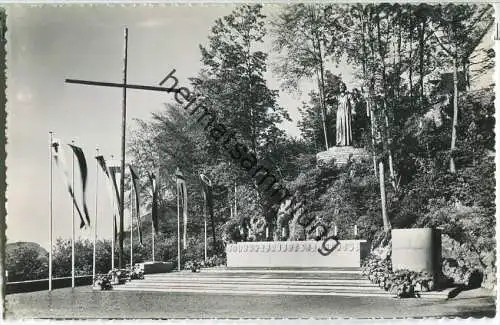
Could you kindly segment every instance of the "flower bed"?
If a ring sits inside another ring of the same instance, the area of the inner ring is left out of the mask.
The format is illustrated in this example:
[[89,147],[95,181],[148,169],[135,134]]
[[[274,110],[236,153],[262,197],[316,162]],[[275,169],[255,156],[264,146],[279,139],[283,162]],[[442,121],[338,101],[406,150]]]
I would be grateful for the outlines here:
[[399,298],[418,297],[420,292],[430,291],[435,289],[435,284],[432,276],[426,272],[417,272],[406,270],[401,270],[393,271],[391,266],[390,253],[383,258],[372,254],[366,260],[362,268],[362,272],[371,282],[376,284],[381,288],[392,293]]
[[113,269],[108,272],[108,276],[110,279],[112,284],[115,285],[119,284],[123,284],[130,280],[130,275],[129,270],[125,269],[115,269],[117,268]]
[[93,289],[96,290],[111,290],[112,288],[110,276],[106,274],[99,274],[98,276],[97,274],[93,282]]
[[133,267],[128,266],[127,269],[130,279],[131,280],[140,280],[144,279],[144,272],[138,265],[134,265]]
[[202,268],[215,267],[224,266],[226,265],[226,261],[225,256],[219,255],[208,257],[206,261],[199,259],[191,260],[187,260],[184,264],[184,268],[182,268],[186,270],[190,270],[193,272],[197,272]]

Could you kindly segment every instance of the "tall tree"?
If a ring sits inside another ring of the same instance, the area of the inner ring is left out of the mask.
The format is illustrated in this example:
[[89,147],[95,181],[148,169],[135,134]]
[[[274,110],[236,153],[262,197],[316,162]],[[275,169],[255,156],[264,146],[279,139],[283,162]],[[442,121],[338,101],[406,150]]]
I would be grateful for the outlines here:
[[276,126],[285,119],[289,119],[288,115],[284,109],[278,106],[276,100],[279,92],[268,88],[264,75],[267,69],[266,61],[267,54],[257,49],[262,45],[266,30],[261,5],[244,5],[235,9],[230,15],[217,19],[209,37],[208,46],[200,46],[203,66],[200,77],[192,80],[198,92],[206,98],[205,104],[215,111],[228,128],[236,132],[240,141],[249,146],[257,156],[261,156],[270,150],[276,139],[285,134]]
[[[320,151],[320,148],[326,145],[323,133],[324,132],[323,128],[321,111],[323,102],[326,104],[327,109],[326,114],[326,123],[332,126],[336,126],[336,115],[334,111],[337,104],[337,96],[339,92],[339,88],[342,78],[333,74],[328,69],[325,73],[325,85],[324,100],[320,100],[321,95],[316,92],[311,92],[309,95],[310,98],[309,103],[303,103],[302,107],[299,107],[299,111],[301,115],[301,119],[297,122],[302,136],[308,144],[314,147],[316,152]],[[333,127],[327,128],[327,137],[330,143],[334,143],[335,139],[335,131]]]
[[325,74],[328,61],[336,57],[331,55],[338,52],[337,46],[337,36],[342,31],[331,28],[335,23],[338,11],[334,11],[334,5],[320,5],[296,4],[287,7],[281,12],[273,23],[274,50],[281,54],[275,67],[275,71],[283,80],[282,87],[288,90],[298,90],[300,81],[307,79],[316,79],[319,96],[318,96],[325,148],[328,149],[329,145],[327,121],[326,86]]
[[[450,172],[455,174],[456,170],[454,155],[456,148],[458,121],[458,99],[459,95],[458,84],[458,69],[468,62],[470,56],[480,40],[493,23],[492,6],[464,5],[451,5],[441,6],[438,14],[433,16],[431,27],[434,33],[435,38],[443,52],[444,62],[451,66],[453,73],[453,117],[451,141],[450,149],[451,153],[450,162]],[[462,73],[465,75],[465,68]]]

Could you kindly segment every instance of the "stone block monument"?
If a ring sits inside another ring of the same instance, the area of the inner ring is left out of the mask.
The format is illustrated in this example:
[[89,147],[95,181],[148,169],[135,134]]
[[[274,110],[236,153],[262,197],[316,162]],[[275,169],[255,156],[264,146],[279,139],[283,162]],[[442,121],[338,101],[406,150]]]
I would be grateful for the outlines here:
[[393,270],[405,269],[418,272],[425,271],[431,274],[436,278],[441,272],[441,234],[440,230],[431,228],[413,228],[409,229],[392,229],[392,264]]

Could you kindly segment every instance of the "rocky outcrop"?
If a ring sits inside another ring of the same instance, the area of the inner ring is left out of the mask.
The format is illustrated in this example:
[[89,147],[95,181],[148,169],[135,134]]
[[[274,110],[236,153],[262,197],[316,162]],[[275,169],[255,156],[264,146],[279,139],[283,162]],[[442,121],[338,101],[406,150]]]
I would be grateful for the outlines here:
[[477,253],[471,252],[467,245],[462,244],[446,235],[442,235],[443,274],[448,277],[453,279],[455,283],[473,287],[481,286],[490,289],[494,289],[496,285],[496,273],[495,256],[494,252],[485,252]]
[[341,166],[346,164],[350,161],[358,161],[371,158],[369,152],[363,148],[355,148],[351,146],[346,146],[342,147],[330,147],[327,151],[319,152],[316,156],[317,160],[317,164],[320,166],[332,163],[336,164],[337,166]]

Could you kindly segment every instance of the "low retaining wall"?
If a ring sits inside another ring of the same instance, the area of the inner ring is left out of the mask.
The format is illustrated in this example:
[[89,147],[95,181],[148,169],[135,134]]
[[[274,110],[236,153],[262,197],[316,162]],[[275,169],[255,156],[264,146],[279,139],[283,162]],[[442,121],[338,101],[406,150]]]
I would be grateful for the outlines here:
[[[6,282],[6,294],[18,293],[39,291],[48,290],[49,284],[49,279],[39,279],[41,280],[36,280],[13,282]],[[55,289],[71,287],[71,277],[64,277],[60,278],[52,278],[52,288]],[[92,275],[85,276],[75,276],[75,285],[77,286],[92,285]]]
[[413,228],[409,229],[392,229],[392,266],[394,270],[403,269],[411,270],[416,272],[425,271],[436,276],[441,272],[441,233],[439,230],[430,228]]
[[[369,246],[367,242],[363,240],[342,240],[331,253],[325,256],[321,254],[318,250],[322,250],[323,241],[293,241],[271,242],[244,242],[233,244],[228,244],[226,248],[227,260],[227,267],[264,267],[262,268],[285,267],[360,267],[362,259],[368,255],[369,251]],[[325,245],[329,250],[337,243],[332,240],[328,240]]]

